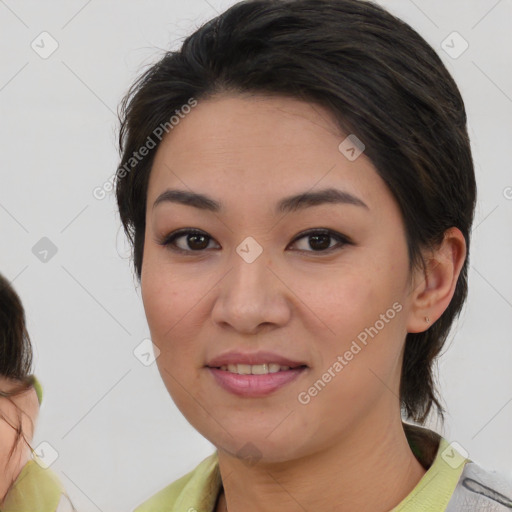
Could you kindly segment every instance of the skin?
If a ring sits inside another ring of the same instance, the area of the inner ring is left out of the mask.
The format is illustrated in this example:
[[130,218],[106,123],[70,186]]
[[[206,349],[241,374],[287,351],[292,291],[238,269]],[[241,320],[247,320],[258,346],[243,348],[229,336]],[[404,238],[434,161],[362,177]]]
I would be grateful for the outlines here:
[[[2,505],[8,490],[30,458],[31,453],[29,444],[33,438],[35,425],[39,411],[39,405],[35,389],[32,387],[24,392],[11,397],[11,401],[4,397],[0,397],[0,468],[1,473],[0,484],[0,506]],[[20,384],[16,381],[0,376],[0,389],[5,392],[11,392]],[[11,457],[8,456],[16,439],[16,433],[14,429],[19,423],[19,415],[21,415],[22,437]]]
[[[149,181],[141,287],[143,302],[153,342],[161,352],[156,362],[170,395],[191,425],[217,447],[224,490],[215,510],[271,512],[278,502],[280,511],[327,510],[371,512],[389,511],[408,495],[426,472],[410,450],[402,427],[399,404],[399,379],[406,333],[427,330],[426,315],[434,323],[450,303],[466,252],[461,231],[452,227],[439,249],[426,253],[428,272],[409,273],[404,224],[395,200],[365,154],[350,162],[337,148],[346,135],[340,133],[330,112],[320,106],[282,97],[223,95],[200,103],[163,140],[157,152]],[[270,350],[308,364],[307,371],[271,395],[260,398],[238,397],[219,387],[205,365],[211,358],[229,350],[251,351]],[[359,333],[376,322],[397,301],[403,308],[306,406],[298,402],[298,394],[308,389],[350,346]],[[285,196],[331,186],[357,195],[369,208],[347,204],[325,204],[282,215],[274,215],[274,204]],[[207,194],[224,205],[224,212],[213,213],[166,201],[153,208],[154,200],[169,187]],[[189,253],[179,254],[158,243],[179,228],[195,228],[205,232],[207,248],[196,251],[183,235],[175,244]],[[338,245],[336,238],[327,239],[331,252],[313,250],[308,236],[295,240],[304,230],[324,227],[348,237],[352,244]],[[264,251],[253,263],[246,263],[235,250],[248,235],[254,238]],[[250,441],[259,460],[251,465],[235,454]]]

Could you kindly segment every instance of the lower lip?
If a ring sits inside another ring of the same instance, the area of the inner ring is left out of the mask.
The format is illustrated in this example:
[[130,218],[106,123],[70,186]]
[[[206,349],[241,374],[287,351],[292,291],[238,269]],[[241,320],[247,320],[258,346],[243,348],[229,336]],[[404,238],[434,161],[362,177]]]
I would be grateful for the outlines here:
[[260,397],[268,395],[292,381],[304,372],[307,368],[303,367],[261,375],[256,375],[250,374],[248,375],[238,374],[216,368],[207,368],[221,386],[226,390],[236,395],[247,397]]

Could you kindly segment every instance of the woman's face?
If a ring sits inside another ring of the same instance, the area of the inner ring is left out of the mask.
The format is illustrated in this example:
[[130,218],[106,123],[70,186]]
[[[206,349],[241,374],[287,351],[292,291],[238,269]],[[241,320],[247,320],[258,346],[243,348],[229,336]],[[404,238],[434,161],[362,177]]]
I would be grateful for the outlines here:
[[[402,352],[410,314],[410,287],[405,229],[396,202],[364,152],[358,158],[344,139],[327,110],[298,100],[258,96],[224,96],[198,103],[163,140],[155,157],[148,186],[146,227],[141,282],[143,301],[153,342],[161,352],[156,362],[169,393],[188,421],[218,448],[236,454],[251,451],[253,456],[270,461],[288,460],[327,448],[353,429],[379,428],[400,415],[398,395]],[[308,200],[304,194],[316,194],[329,188],[338,191],[338,201]],[[210,202],[192,198],[187,204],[177,201],[171,191],[208,196]],[[169,235],[181,229],[196,229],[199,234],[182,234],[169,243]],[[287,197],[303,195],[302,199],[282,203]]]

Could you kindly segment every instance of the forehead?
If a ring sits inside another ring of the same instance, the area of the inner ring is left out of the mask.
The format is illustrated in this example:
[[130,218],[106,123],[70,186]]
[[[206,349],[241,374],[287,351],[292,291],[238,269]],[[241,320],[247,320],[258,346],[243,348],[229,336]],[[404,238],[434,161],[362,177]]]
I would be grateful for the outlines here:
[[[318,152],[326,149],[332,138],[339,139],[341,136],[331,113],[322,106],[287,97],[247,95],[224,95],[200,101],[168,134],[160,146],[159,154],[172,145],[173,154],[194,152],[199,155],[210,154],[213,158],[221,150],[228,151],[231,157],[239,156],[244,159],[252,155],[263,159],[269,151],[279,149],[285,150],[292,149],[295,154],[300,148],[311,149],[314,145]],[[305,139],[311,142],[304,148]],[[289,151],[286,156],[293,157]]]
[[283,196],[310,190],[336,187],[358,197],[365,196],[364,202],[369,205],[383,195],[390,199],[389,191],[368,158],[363,154],[351,161],[340,151],[339,146],[348,135],[341,132],[332,113],[322,106],[286,97],[247,95],[224,95],[200,102],[164,137],[155,157],[148,187],[148,208],[165,188],[178,188],[225,198],[227,202],[253,198],[277,203]]

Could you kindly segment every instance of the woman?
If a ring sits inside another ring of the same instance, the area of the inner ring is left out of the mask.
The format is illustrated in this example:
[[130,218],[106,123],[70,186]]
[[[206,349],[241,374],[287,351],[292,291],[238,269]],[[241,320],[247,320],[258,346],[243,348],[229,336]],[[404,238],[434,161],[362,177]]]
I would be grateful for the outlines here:
[[134,84],[122,103],[120,143],[122,157],[115,181],[120,216],[130,241],[152,339],[159,352],[157,363],[167,389],[186,419],[218,449],[195,469],[142,504],[136,511],[274,511],[333,510],[344,512],[507,510],[511,507],[512,485],[470,460],[462,447],[421,426],[435,409],[443,416],[433,378],[433,365],[466,298],[470,235],[476,199],[476,186],[464,105],[456,84],[433,49],[412,28],[373,3],[356,0],[263,0],[240,2],[187,37],[180,51],[168,53]]
[[42,399],[42,388],[35,376],[31,375],[32,349],[25,323],[25,313],[19,297],[7,279],[0,275],[0,512],[62,512],[75,510],[56,474],[46,467],[43,461],[36,456],[31,446],[36,421]]

